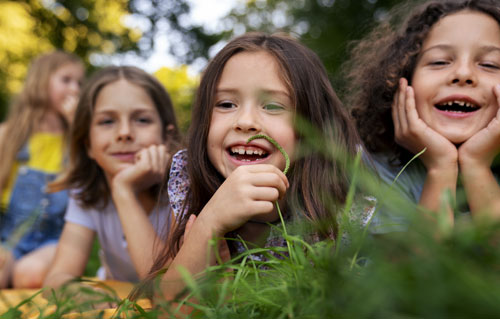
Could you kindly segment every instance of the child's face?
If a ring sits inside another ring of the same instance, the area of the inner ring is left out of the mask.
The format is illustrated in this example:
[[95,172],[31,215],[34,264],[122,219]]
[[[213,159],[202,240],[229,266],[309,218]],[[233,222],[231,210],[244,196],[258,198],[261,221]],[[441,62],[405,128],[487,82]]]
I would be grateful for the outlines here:
[[487,126],[497,112],[498,106],[493,90],[493,86],[500,83],[500,28],[498,22],[486,14],[470,11],[462,11],[443,18],[434,25],[423,44],[421,54],[417,63],[412,80],[412,85],[414,89],[417,110],[421,118],[428,126],[442,135],[455,144],[459,144],[466,141],[477,132]]
[[49,97],[51,105],[54,109],[62,114],[64,114],[63,106],[68,97],[77,97],[80,91],[81,84],[84,74],[83,66],[77,63],[67,63],[58,68],[49,78]]
[[162,125],[160,117],[154,103],[147,93],[140,87],[122,79],[105,86],[97,96],[89,134],[88,154],[104,171],[108,180],[121,170],[135,163],[135,154],[142,149],[154,144],[158,145],[164,142],[162,135]]
[[218,84],[208,137],[208,153],[210,161],[219,172],[227,178],[234,169],[241,165],[256,164],[271,164],[281,169],[285,168],[285,160],[283,156],[274,146],[264,139],[257,139],[246,145],[247,138],[257,134],[265,134],[276,140],[293,159],[296,138],[292,122],[294,111],[290,93],[281,78],[278,64],[270,54],[263,51],[238,53],[229,59],[224,68]]

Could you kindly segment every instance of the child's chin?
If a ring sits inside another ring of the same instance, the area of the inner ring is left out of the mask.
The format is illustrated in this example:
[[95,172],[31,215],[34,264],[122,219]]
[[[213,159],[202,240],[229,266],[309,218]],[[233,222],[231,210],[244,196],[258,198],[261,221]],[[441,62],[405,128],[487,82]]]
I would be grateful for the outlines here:
[[467,140],[473,136],[473,134],[472,133],[458,132],[449,132],[445,133],[442,133],[442,135],[452,143],[456,145],[460,145],[467,141]]

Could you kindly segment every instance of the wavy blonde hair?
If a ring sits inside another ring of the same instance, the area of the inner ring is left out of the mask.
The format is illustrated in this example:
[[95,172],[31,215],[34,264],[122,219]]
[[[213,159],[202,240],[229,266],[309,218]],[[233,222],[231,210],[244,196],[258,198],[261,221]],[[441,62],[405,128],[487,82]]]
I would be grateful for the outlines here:
[[[11,172],[11,168],[15,160],[16,155],[32,133],[36,124],[40,122],[47,110],[51,107],[49,93],[49,79],[58,69],[64,65],[71,64],[78,64],[82,65],[80,58],[73,54],[61,51],[56,51],[39,56],[33,61],[30,67],[22,90],[14,100],[10,106],[8,116],[6,120],[3,124],[4,128],[4,132],[8,132],[8,139],[4,137],[0,144],[0,157],[2,161],[0,168],[0,193],[7,182]],[[65,135],[68,135],[69,127],[65,121]]]

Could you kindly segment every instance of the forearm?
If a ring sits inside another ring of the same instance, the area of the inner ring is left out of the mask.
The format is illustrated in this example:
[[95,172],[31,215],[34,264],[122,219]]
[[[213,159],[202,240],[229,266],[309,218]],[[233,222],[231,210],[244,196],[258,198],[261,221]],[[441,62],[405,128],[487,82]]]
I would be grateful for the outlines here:
[[465,192],[471,213],[474,218],[480,217],[500,218],[500,188],[489,166],[485,165],[475,165],[471,163],[461,163],[461,170]]
[[223,237],[216,233],[203,220],[200,215],[190,230],[188,234],[185,235],[183,243],[179,251],[172,262],[168,265],[168,269],[161,279],[161,292],[167,300],[171,300],[184,289],[185,285],[179,271],[181,267],[193,275],[201,274],[208,266],[215,264],[215,247],[211,247],[210,243],[213,238]]
[[149,219],[146,211],[135,194],[130,190],[122,189],[119,191],[115,191],[112,195],[120,220],[125,238],[127,242],[127,248],[136,271],[141,279],[145,278],[151,269],[154,259],[154,248],[158,249],[158,251],[162,251],[165,244],[158,236],[154,227]]
[[[458,172],[458,167],[452,166],[446,169],[428,169],[420,200],[419,201],[419,205],[427,210],[441,214],[445,214],[442,216],[435,216],[435,218],[439,218],[443,217],[451,226],[454,222],[452,203],[455,201]],[[450,200],[446,201],[444,197],[447,191],[451,196]]]
[[66,223],[59,241],[55,257],[48,273],[44,281],[44,287],[53,288],[58,288],[70,281],[78,277],[83,275],[90,253],[94,237],[94,232],[85,227],[71,223]]

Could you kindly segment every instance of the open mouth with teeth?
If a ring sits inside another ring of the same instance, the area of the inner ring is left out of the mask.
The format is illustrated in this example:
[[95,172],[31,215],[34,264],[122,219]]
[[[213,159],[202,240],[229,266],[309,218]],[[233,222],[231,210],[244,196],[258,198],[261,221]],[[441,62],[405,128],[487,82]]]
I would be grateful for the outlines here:
[[442,111],[450,112],[463,113],[467,113],[474,112],[480,109],[480,106],[474,104],[469,102],[463,101],[449,101],[441,103],[435,105],[436,108]]
[[270,155],[265,150],[258,148],[252,147],[234,146],[228,149],[229,154],[237,160],[240,161],[248,162],[252,162],[262,160],[268,157]]

